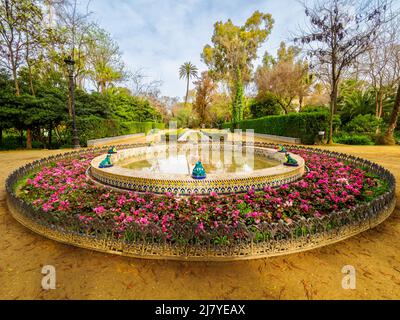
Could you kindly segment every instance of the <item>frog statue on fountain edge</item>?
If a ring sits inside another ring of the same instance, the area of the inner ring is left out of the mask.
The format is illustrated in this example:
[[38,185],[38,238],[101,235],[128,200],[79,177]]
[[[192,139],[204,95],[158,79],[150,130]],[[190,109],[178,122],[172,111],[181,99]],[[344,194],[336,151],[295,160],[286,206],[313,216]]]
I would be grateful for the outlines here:
[[192,172],[192,178],[197,179],[205,179],[206,177],[206,173],[204,168],[201,162],[202,161],[198,161],[195,166]]
[[298,162],[294,158],[293,159],[287,151],[285,154],[285,156],[286,162],[282,163],[285,165],[288,166],[298,166]]
[[287,153],[287,152],[286,148],[282,145],[279,145],[278,147],[278,151],[276,152],[283,153]]
[[117,152],[117,150],[115,146],[113,146],[108,150],[108,154],[116,154]]
[[100,168],[108,168],[113,166],[113,164],[111,162],[111,154],[107,154],[106,158],[100,162],[99,167]]

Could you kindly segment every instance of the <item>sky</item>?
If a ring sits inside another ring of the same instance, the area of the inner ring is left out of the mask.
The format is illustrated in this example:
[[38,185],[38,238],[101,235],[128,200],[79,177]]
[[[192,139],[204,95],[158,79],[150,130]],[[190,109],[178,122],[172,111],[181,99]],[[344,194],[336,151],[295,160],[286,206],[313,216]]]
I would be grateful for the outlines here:
[[289,40],[291,32],[296,32],[298,26],[304,23],[304,13],[300,3],[296,0],[91,0],[89,9],[93,12],[92,19],[109,32],[117,42],[122,53],[123,60],[130,71],[141,69],[151,80],[162,80],[161,95],[183,97],[186,89],[185,81],[179,79],[178,69],[180,65],[188,60],[197,66],[200,72],[207,69],[205,65],[201,60],[201,53],[205,44],[211,43],[211,37],[213,33],[213,26],[216,21],[226,21],[229,17],[236,25],[242,25],[255,10],[272,14],[275,23],[271,34],[258,53],[261,58],[265,51],[275,54],[280,42]]

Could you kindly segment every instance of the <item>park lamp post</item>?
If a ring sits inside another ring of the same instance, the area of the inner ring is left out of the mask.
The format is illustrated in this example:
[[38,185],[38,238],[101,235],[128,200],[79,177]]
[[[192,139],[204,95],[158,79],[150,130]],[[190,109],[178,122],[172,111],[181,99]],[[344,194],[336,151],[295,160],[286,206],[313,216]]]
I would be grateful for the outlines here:
[[75,149],[80,148],[76,125],[75,104],[75,97],[74,78],[74,67],[75,61],[70,57],[72,56],[68,56],[64,61],[66,63],[68,71],[69,79],[69,93],[71,106],[72,120],[73,129],[72,132],[72,140],[73,148]]

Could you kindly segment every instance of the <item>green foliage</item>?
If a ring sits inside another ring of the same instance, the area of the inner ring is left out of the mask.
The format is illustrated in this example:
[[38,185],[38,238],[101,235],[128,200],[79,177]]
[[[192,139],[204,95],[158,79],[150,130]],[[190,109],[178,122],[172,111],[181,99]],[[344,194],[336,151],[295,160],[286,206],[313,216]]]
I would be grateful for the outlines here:
[[[79,118],[80,116],[85,117],[93,115],[103,118],[109,118],[112,112],[112,108],[110,99],[106,96],[102,94],[95,92],[89,94],[82,90],[78,89],[75,92],[75,104],[76,114]],[[65,101],[68,99],[66,96]]]
[[214,24],[214,32],[211,40],[213,45],[207,45],[203,48],[202,59],[205,62],[214,78],[220,80],[225,80],[230,85],[236,85],[237,69],[240,69],[242,78],[245,84],[250,80],[252,67],[252,63],[257,57],[257,50],[266,39],[271,32],[274,21],[271,14],[263,13],[256,11],[247,20],[243,26],[237,26],[229,19],[225,22],[219,21]]
[[[132,121],[124,122],[120,122],[114,119],[107,119],[101,118],[97,116],[92,115],[90,116],[77,118],[77,127],[81,144],[86,145],[87,140],[93,139],[97,139],[107,137],[140,133],[147,133],[153,129],[164,129],[164,123],[144,122],[136,122]],[[69,127],[71,124],[69,122]]]
[[[291,113],[287,115],[273,116],[269,116],[257,119],[249,120],[244,120],[239,123],[240,129],[244,130],[249,129],[253,129],[255,133],[259,133],[299,138],[301,139],[302,143],[309,144],[313,144],[318,135],[318,131],[326,131],[328,126],[328,120],[329,116],[327,112],[311,112],[309,113]],[[223,128],[232,128],[232,124],[228,123],[223,124]]]
[[236,83],[235,94],[235,98],[233,102],[232,111],[232,122],[236,124],[237,123],[243,119],[243,115],[244,93],[240,70],[238,69],[237,74],[238,72],[238,79]]
[[251,100],[249,106],[252,117],[253,118],[258,118],[271,115],[278,115],[282,113],[282,109],[278,102],[278,100],[274,95],[270,93],[266,93],[262,98],[256,97],[258,98]]
[[334,137],[334,142],[337,143],[353,145],[373,145],[374,143],[368,135],[352,134],[345,134],[337,137]]
[[348,123],[344,126],[343,130],[346,132],[351,133],[375,133],[378,127],[380,127],[382,123],[382,119],[377,119],[374,115],[370,114],[364,114],[366,115],[359,114],[361,115],[358,115]]
[[[107,137],[118,136],[121,131],[121,127],[117,120],[110,119],[106,119],[93,115],[82,117],[77,118],[77,128],[81,144],[84,145],[86,144],[87,140]],[[71,124],[69,122],[69,127]]]
[[352,120],[355,116],[360,115],[372,114],[375,113],[375,98],[372,92],[368,91],[361,91],[357,90],[353,91],[347,92],[341,97],[339,102],[339,106],[341,118],[343,123],[346,123]]
[[161,116],[150,103],[147,99],[142,98],[130,95],[132,94],[123,90],[112,90],[114,91],[109,91],[106,95],[108,102],[110,106],[111,117],[121,122],[125,122],[130,121],[139,122],[153,120],[161,120]]
[[302,112],[329,112],[329,107],[322,105],[321,106],[317,105],[318,106],[312,105],[306,105],[299,111]]
[[140,133],[147,133],[153,129],[164,129],[165,127],[164,123],[144,122],[137,122],[131,121],[129,122],[121,122],[121,128],[119,134],[122,135]]

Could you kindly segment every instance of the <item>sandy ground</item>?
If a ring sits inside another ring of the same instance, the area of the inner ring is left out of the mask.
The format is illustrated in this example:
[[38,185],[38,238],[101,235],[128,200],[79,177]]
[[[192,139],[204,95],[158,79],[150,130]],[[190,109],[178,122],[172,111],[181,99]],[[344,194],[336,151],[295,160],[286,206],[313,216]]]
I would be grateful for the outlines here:
[[[0,298],[5,299],[396,299],[400,299],[400,201],[391,217],[376,228],[337,244],[304,253],[274,258],[239,262],[214,263],[178,262],[134,259],[98,253],[65,245],[46,239],[27,230],[11,217],[6,206],[4,184],[7,175],[14,169],[27,162],[61,151],[14,151],[0,153],[2,168],[0,175]],[[346,152],[375,161],[391,170],[400,182],[400,147],[384,147],[374,146],[362,147],[339,146],[330,148],[342,152]],[[44,265],[52,265],[56,268],[57,285],[55,290],[44,291],[41,286],[42,275],[41,270]],[[341,271],[344,265],[355,266],[357,279],[355,290],[344,290],[341,286],[343,275]],[[398,187],[397,195],[400,200],[400,191]]]

